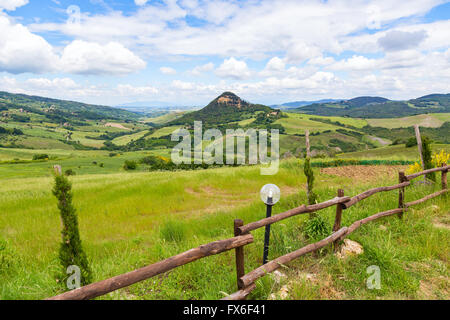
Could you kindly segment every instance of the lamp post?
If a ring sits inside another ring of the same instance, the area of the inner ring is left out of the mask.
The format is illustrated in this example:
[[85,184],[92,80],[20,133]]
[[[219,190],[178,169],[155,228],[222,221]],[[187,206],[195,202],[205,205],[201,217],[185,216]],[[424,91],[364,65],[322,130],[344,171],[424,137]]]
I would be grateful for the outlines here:
[[[272,213],[272,208],[280,199],[281,194],[280,190],[276,185],[272,184],[268,184],[263,187],[260,192],[262,201],[266,204],[266,218],[271,217]],[[263,256],[263,264],[266,264],[268,262],[268,258],[270,238],[270,224],[265,227],[264,249]]]

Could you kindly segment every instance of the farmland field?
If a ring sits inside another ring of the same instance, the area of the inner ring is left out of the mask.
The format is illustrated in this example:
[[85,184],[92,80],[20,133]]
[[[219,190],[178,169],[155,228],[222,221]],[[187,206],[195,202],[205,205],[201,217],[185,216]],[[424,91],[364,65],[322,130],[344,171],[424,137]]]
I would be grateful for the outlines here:
[[[300,162],[290,160],[282,163],[277,176],[261,176],[257,167],[226,168],[187,172],[84,174],[70,178],[74,188],[74,204],[78,212],[81,236],[93,269],[95,280],[100,280],[144,266],[201,244],[232,236],[232,219],[241,218],[248,223],[264,216],[264,207],[259,198],[259,188],[269,182],[278,184],[282,191],[282,201],[274,209],[276,214],[305,202],[304,176]],[[288,274],[313,274],[318,282],[309,282],[300,278],[291,284],[295,289],[292,299],[343,298],[355,299],[396,298],[448,298],[448,292],[442,289],[449,274],[445,266],[449,257],[446,248],[450,235],[448,231],[439,226],[448,223],[449,203],[441,199],[436,199],[410,211],[403,221],[393,217],[368,225],[350,237],[363,244],[365,252],[361,258],[339,261],[325,250],[319,257],[307,256],[289,265]],[[48,177],[15,177],[3,178],[0,188],[0,223],[4,260],[9,263],[8,272],[0,272],[0,299],[43,299],[61,291],[54,274],[58,268],[57,252],[60,236],[60,225],[56,202],[51,194],[52,178]],[[163,277],[143,282],[107,295],[101,299],[215,299],[223,297],[223,292],[235,292],[233,253],[229,252],[184,266]],[[380,167],[368,175],[359,167],[349,168],[344,172],[353,172],[353,176],[346,176],[335,170],[317,170],[317,190],[321,201],[335,196],[338,188],[344,188],[347,195],[356,194],[371,187],[396,183],[396,172],[403,167]],[[304,237],[301,230],[306,217],[298,217],[273,226],[273,244],[270,257],[280,256],[313,240]],[[371,198],[347,211],[343,223],[347,225],[356,219],[397,206],[397,194],[392,192]],[[382,266],[384,271],[383,290],[375,293],[365,288],[363,270],[373,264]],[[263,230],[254,231],[255,241],[246,252],[247,268],[254,268],[261,262]],[[257,282],[257,289],[251,296],[256,299],[266,299],[281,288],[269,276]],[[407,199],[415,199],[431,192],[433,188],[418,185],[407,190]],[[330,225],[335,217],[331,208],[322,213]],[[322,283],[328,283],[328,291],[320,290]],[[423,289],[424,284],[432,288],[431,293]]]
[[[228,167],[188,170],[175,169],[167,171],[150,167],[151,161],[170,159],[173,143],[169,137],[175,130],[187,126],[170,123],[189,113],[171,113],[155,118],[142,118],[131,120],[71,120],[74,124],[45,122],[42,116],[30,114],[30,124],[8,120],[0,123],[0,178],[0,299],[43,299],[65,291],[57,276],[60,269],[58,254],[61,236],[61,223],[56,200],[52,193],[54,165],[60,165],[73,185],[73,203],[77,211],[82,242],[93,272],[95,282],[148,265],[200,245],[233,236],[233,219],[240,218],[249,223],[264,217],[265,209],[259,197],[259,190],[267,183],[276,183],[282,191],[282,200],[273,208],[276,214],[306,203],[306,178],[304,173],[305,131],[309,129],[315,177],[315,189],[320,201],[335,198],[338,188],[343,188],[346,195],[354,195],[371,188],[398,182],[398,171],[408,169],[405,164],[419,161],[417,147],[406,148],[405,143],[410,137],[409,130],[391,134],[398,123],[420,123],[443,124],[427,131],[436,141],[432,146],[432,152],[450,151],[449,144],[439,143],[441,138],[446,138],[444,124],[447,114],[414,116],[403,119],[364,119],[344,117],[329,117],[285,112],[281,113],[260,110],[237,117],[232,115],[229,125],[240,128],[268,128],[272,125],[282,130],[280,137],[280,150],[283,157],[278,174],[271,176],[261,175],[259,166]],[[391,217],[366,226],[349,237],[363,245],[365,254],[348,260],[338,260],[328,247],[315,254],[293,261],[283,271],[287,276],[285,282],[276,282],[270,275],[257,281],[257,288],[249,297],[255,299],[277,299],[282,286],[289,285],[291,299],[449,299],[446,245],[449,241],[448,224],[449,202],[440,197],[409,211],[403,220]],[[168,273],[103,296],[98,299],[219,299],[236,290],[236,283],[233,251],[189,264]],[[306,234],[307,216],[300,216],[272,226],[271,259],[318,240]],[[347,226],[356,220],[398,206],[398,193],[391,192],[370,198],[346,211],[342,224]],[[256,241],[245,249],[247,272],[261,265],[264,230],[252,231]],[[365,287],[365,269],[372,264],[383,269],[383,289],[375,293]],[[439,182],[434,185],[415,184],[407,189],[407,200],[420,198],[439,189]],[[329,235],[334,221],[334,208],[321,211]],[[134,163],[137,168],[127,171],[125,163]],[[393,166],[391,160],[401,160],[401,166]],[[214,121],[217,117],[206,114],[205,119]],[[424,117],[433,117],[433,122]]]
[[416,124],[420,125],[422,127],[439,127],[445,122],[450,120],[450,113],[441,113],[439,114],[424,114],[420,115],[401,118],[393,119],[367,119],[367,123],[372,126],[390,128],[410,127]]

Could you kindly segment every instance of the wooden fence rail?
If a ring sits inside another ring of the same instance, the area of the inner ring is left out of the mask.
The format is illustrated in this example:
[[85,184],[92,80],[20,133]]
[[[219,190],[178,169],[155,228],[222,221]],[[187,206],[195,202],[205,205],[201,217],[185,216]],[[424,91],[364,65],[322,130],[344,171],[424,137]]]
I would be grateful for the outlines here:
[[[213,242],[185,252],[140,269],[76,289],[48,299],[49,300],[80,300],[91,299],[150,278],[175,268],[205,257],[218,254],[235,249],[238,291],[224,298],[223,300],[243,300],[256,288],[255,281],[283,265],[308,253],[315,251],[332,243],[335,245],[341,240],[365,224],[378,219],[396,214],[400,217],[408,208],[449,192],[447,185],[447,176],[450,166],[445,165],[441,167],[423,171],[415,174],[406,176],[400,171],[399,176],[399,184],[392,186],[371,189],[353,197],[344,196],[344,190],[339,190],[338,197],[324,202],[312,205],[303,205],[277,215],[244,225],[242,220],[234,220],[234,238]],[[300,214],[315,212],[335,205],[337,206],[335,223],[333,229],[333,233],[328,237],[319,241],[277,258],[246,274],[244,266],[244,247],[255,240],[249,232]],[[342,211],[367,198],[377,193],[399,189],[399,207],[395,209],[376,214],[355,222],[348,227],[340,227]],[[405,187],[409,186],[412,179],[439,170],[442,174],[441,182],[442,190],[426,196],[420,199],[405,204]]]
[[62,294],[47,300],[84,300],[91,299],[147,279],[175,268],[205,257],[218,254],[232,249],[244,246],[253,242],[253,236],[250,234],[210,243],[169,258],[159,262],[140,269],[105,280],[82,287]]

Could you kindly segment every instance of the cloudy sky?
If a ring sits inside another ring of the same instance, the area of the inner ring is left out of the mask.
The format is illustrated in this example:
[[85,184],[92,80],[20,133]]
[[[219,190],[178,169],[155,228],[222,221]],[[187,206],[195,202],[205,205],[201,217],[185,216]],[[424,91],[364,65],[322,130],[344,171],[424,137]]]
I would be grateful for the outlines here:
[[361,95],[377,95],[395,99],[408,99],[431,93],[450,93],[450,2],[437,0],[411,0],[407,1],[387,0],[368,1],[360,0],[249,0],[245,1],[223,0],[85,0],[81,1],[51,0],[0,0],[0,90],[69,99],[92,103],[111,105],[137,101],[159,101],[182,105],[204,105],[224,91],[232,91],[249,101],[270,104],[299,100],[311,100],[327,98],[349,98]]

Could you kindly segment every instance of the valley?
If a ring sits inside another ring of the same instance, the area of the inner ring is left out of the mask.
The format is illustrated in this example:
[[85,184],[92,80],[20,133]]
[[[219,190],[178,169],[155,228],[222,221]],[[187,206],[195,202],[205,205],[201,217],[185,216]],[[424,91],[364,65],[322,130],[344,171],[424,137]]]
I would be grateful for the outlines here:
[[[0,95],[0,246],[1,262],[6,271],[0,271],[0,299],[42,299],[60,293],[62,288],[55,282],[54,270],[59,267],[56,255],[60,234],[60,224],[55,199],[51,193],[54,165],[61,165],[74,187],[74,206],[79,214],[81,237],[97,281],[152,263],[204,243],[232,236],[232,219],[241,218],[248,222],[258,220],[265,211],[258,195],[261,185],[276,183],[282,191],[282,200],[274,209],[278,213],[306,202],[304,166],[306,130],[310,132],[312,163],[318,182],[316,189],[320,200],[333,198],[340,187],[348,194],[356,194],[366,189],[396,182],[396,172],[419,160],[417,146],[405,147],[414,133],[413,124],[421,124],[421,132],[433,140],[432,152],[450,152],[450,112],[404,116],[397,118],[369,118],[323,114],[321,105],[313,115],[309,106],[280,110],[247,102],[230,92],[226,92],[200,110],[151,115],[98,106],[4,93]],[[287,273],[292,279],[290,299],[374,299],[378,297],[410,299],[424,298],[423,282],[433,288],[432,297],[448,298],[448,291],[440,289],[448,276],[441,264],[449,258],[446,246],[449,234],[435,225],[448,225],[449,202],[439,198],[412,212],[404,224],[392,218],[369,226],[352,238],[364,245],[367,254],[360,260],[336,261],[335,255],[309,256],[292,263]],[[280,133],[281,168],[275,176],[261,176],[258,165],[231,167],[158,167],[155,162],[167,163],[176,142],[171,141],[171,134],[182,127],[192,132],[193,120],[202,121],[205,129],[216,128],[225,133],[227,129],[278,129]],[[100,299],[219,299],[236,289],[230,253],[187,265],[168,274],[106,295]],[[308,218],[298,217],[294,222],[274,226],[272,258],[312,242],[302,233]],[[359,282],[346,280],[356,272],[363,273],[368,262],[385,266],[387,280],[382,292],[375,293],[362,288]],[[390,208],[398,201],[395,192],[366,202],[366,206],[353,208],[347,212],[344,223]],[[259,281],[251,299],[268,299],[283,286],[268,276]],[[263,230],[254,232],[256,244],[247,251],[249,269],[259,266]],[[418,198],[436,190],[435,185],[424,188],[412,187],[408,197]],[[315,281],[306,281],[297,275],[298,270],[314,275]],[[333,224],[334,214],[330,208],[324,215],[327,224]],[[135,169],[124,169],[127,162],[136,163]],[[415,261],[425,261],[423,269],[418,269]],[[331,291],[322,291],[324,283]],[[427,243],[427,250],[422,250],[422,243]],[[406,268],[416,268],[412,274]]]

